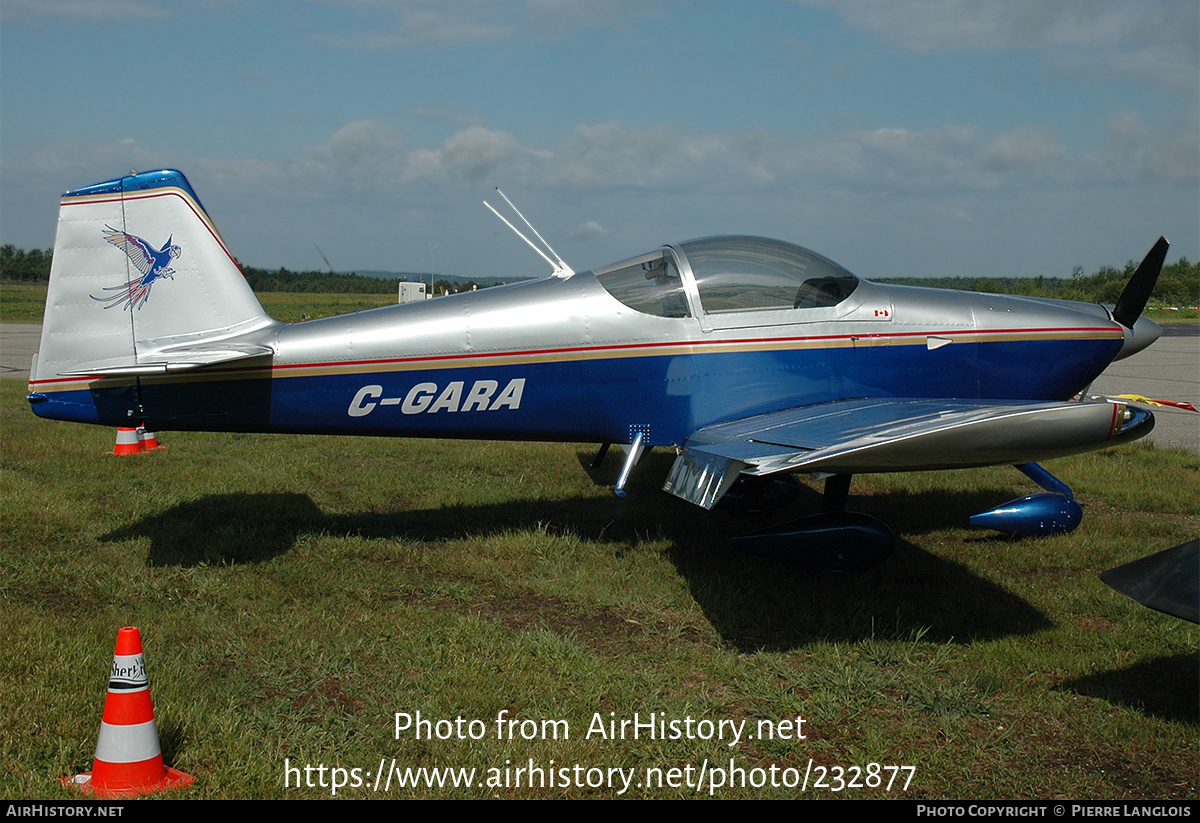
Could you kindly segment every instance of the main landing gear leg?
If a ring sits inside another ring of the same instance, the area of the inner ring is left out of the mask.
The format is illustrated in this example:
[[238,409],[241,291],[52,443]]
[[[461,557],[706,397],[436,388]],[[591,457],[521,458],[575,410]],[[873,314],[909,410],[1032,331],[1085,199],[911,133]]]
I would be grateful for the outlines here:
[[850,485],[853,475],[847,474],[837,474],[829,476],[825,481],[822,503],[822,513],[829,514],[839,514],[844,513],[847,505]]
[[601,444],[601,445],[596,455],[588,465],[589,468],[595,469],[600,467],[611,445],[608,441]]
[[889,556],[895,546],[895,537],[884,523],[866,514],[845,512],[852,475],[839,473],[826,478],[821,513],[793,521],[749,535],[734,538],[734,547],[741,550],[796,561],[812,567],[840,570],[855,570],[864,569],[881,562]]
[[613,490],[617,497],[622,498],[626,496],[625,487],[633,467],[638,461],[643,450],[643,432],[638,432],[634,436],[616,485]]

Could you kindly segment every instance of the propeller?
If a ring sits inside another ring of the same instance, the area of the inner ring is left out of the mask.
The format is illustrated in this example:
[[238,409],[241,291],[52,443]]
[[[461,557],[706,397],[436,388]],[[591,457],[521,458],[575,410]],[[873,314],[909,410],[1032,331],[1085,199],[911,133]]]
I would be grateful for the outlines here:
[[1120,296],[1112,313],[1113,318],[1123,326],[1132,330],[1148,301],[1161,271],[1170,244],[1164,237],[1160,237],[1139,266]]
[[1100,575],[1101,580],[1122,594],[1150,608],[1196,623],[1200,623],[1200,540],[1192,540],[1172,548],[1107,571]]

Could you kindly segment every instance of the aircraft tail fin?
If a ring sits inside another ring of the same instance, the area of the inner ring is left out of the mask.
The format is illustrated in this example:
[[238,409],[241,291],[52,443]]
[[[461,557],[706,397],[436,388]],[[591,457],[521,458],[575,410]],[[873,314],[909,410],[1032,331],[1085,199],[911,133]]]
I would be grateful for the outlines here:
[[203,366],[270,352],[253,332],[277,325],[262,308],[183,173],[165,170],[136,174],[68,192],[62,198],[40,346],[30,375],[32,393],[85,388],[87,377],[135,376]]

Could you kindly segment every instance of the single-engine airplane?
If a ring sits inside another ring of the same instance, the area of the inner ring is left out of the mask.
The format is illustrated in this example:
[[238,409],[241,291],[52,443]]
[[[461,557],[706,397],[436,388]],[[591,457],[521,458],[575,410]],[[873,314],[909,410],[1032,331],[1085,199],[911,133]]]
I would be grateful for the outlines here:
[[882,522],[844,511],[852,474],[1014,464],[1049,491],[1000,506],[971,520],[1012,534],[1068,531],[1082,515],[1068,488],[1034,462],[1142,437],[1154,425],[1151,413],[1118,399],[1081,396],[1109,363],[1151,345],[1161,330],[1141,315],[1167,253],[1164,238],[1155,244],[1114,306],[874,284],[805,248],[766,238],[726,235],[667,245],[621,262],[577,274],[558,260],[550,277],[298,324],[279,323],[264,312],[186,178],[176,170],[138,173],[65,193],[62,199],[40,349],[33,359],[28,400],[41,417],[113,426],[143,425],[154,429],[599,442],[625,445],[627,453],[615,490],[620,496],[642,450],[660,445],[678,450],[663,489],[708,510],[724,497],[760,498],[774,477],[797,471],[826,477],[823,513],[745,539],[749,548],[772,552],[782,546],[803,560],[859,567],[886,557],[895,538]]

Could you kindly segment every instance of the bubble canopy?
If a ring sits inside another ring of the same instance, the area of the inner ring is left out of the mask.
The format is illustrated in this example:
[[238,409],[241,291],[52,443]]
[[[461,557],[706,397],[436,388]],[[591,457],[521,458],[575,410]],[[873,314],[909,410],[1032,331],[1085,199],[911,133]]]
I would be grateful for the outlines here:
[[860,283],[857,277],[836,263],[808,249],[782,241],[750,236],[717,236],[689,241],[636,257],[594,272],[600,283],[615,298],[638,312],[664,317],[690,317],[695,309],[689,306],[687,280],[693,281],[699,298],[699,309],[705,316],[768,311],[788,311],[836,306],[850,296]]

